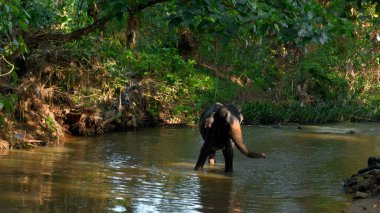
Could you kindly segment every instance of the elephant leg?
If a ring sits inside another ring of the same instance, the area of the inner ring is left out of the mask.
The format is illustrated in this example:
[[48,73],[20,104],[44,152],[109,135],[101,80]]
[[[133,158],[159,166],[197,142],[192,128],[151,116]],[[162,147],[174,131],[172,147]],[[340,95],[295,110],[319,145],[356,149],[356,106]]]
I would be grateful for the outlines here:
[[233,156],[234,154],[232,145],[228,145],[230,146],[226,146],[224,150],[223,148],[223,155],[225,159],[225,172],[233,172]]
[[203,170],[203,167],[210,153],[210,150],[208,146],[205,145],[207,144],[203,144],[202,148],[201,148],[199,156],[195,167],[194,170]]
[[215,156],[216,152],[215,150],[211,150],[209,156],[209,164],[210,166],[214,166],[216,162],[215,160]]

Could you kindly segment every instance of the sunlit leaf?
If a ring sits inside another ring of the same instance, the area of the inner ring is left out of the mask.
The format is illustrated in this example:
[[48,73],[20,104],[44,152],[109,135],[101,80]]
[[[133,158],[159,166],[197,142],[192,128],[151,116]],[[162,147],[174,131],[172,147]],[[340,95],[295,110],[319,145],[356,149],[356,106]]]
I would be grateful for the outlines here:
[[21,28],[25,31],[29,30],[28,29],[28,26],[26,22],[24,21],[26,20],[23,20],[19,19],[18,22]]

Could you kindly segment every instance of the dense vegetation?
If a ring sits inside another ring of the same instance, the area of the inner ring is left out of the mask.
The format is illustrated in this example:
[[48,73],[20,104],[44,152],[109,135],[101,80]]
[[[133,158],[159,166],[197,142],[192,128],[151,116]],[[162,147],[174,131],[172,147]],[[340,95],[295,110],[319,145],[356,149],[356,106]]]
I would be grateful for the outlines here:
[[380,89],[379,85],[380,77],[380,0],[312,0],[308,1],[294,0],[271,1],[251,0],[170,0],[0,0],[0,125],[3,130],[0,134],[0,138],[10,141],[12,146],[19,146],[17,139],[32,142],[57,142],[65,131],[82,135],[100,134],[106,131],[153,124],[195,124],[202,108],[216,101],[240,105],[247,123],[315,123],[357,121],[377,121],[380,117]]

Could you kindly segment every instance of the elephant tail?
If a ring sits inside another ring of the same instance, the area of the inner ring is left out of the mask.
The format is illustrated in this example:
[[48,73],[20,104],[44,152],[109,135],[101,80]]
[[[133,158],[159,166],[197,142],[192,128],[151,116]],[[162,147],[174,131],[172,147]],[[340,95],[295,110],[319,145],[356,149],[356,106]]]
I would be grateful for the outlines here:
[[243,143],[243,141],[240,123],[238,121],[234,121],[231,125],[231,136],[232,140],[241,153],[250,158],[266,158],[266,156],[264,153],[254,152],[250,151],[247,146]]

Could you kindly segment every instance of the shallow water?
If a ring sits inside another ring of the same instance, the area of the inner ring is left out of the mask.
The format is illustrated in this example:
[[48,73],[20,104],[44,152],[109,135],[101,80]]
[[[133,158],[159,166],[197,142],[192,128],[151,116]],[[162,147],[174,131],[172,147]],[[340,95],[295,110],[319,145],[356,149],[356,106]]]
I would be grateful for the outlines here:
[[224,174],[223,156],[219,152],[216,157],[217,165],[202,172],[193,171],[202,141],[196,128],[158,128],[111,134],[93,137],[70,138],[61,146],[39,148],[28,151],[13,150],[0,156],[0,212],[293,212],[340,212],[351,203],[351,197],[342,192],[342,180],[357,172],[361,168],[365,167],[368,156],[380,154],[380,126],[374,123],[365,124],[345,124],[322,126],[303,126],[302,130],[294,126],[285,126],[281,128],[272,128],[265,126],[244,127],[243,131],[245,142],[249,147],[267,153],[267,159],[250,159],[245,157],[235,148],[234,174]]

